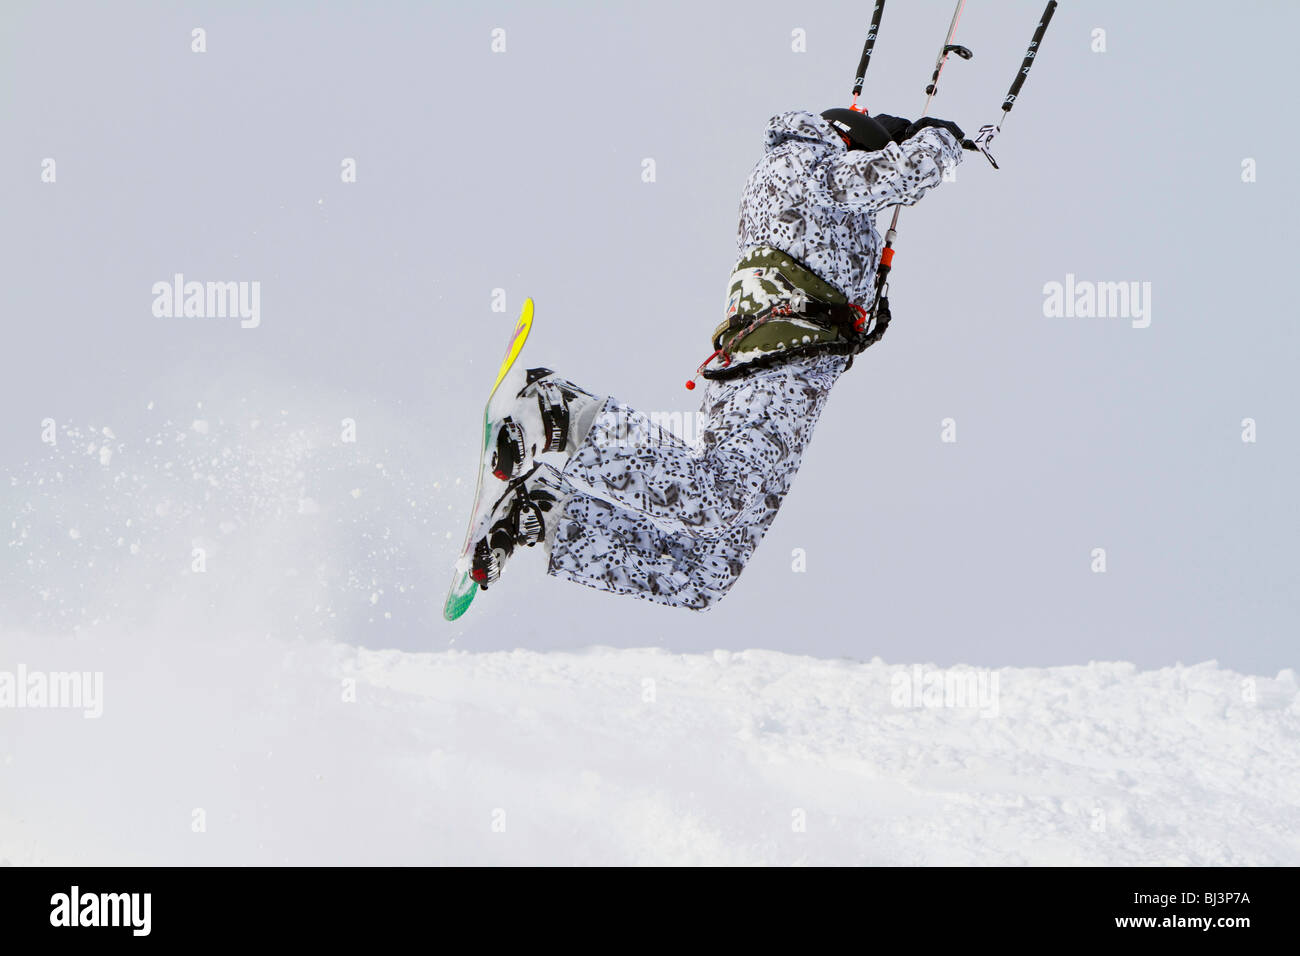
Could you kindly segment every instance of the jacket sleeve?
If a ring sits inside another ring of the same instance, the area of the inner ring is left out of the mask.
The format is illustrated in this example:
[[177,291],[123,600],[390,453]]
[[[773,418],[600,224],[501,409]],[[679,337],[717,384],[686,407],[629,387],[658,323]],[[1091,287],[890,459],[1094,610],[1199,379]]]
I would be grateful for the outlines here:
[[901,144],[890,143],[882,150],[873,152],[854,150],[834,156],[825,166],[823,184],[830,204],[839,204],[874,210],[894,205],[912,205],[941,180],[944,171],[957,166],[961,160],[961,146],[950,132],[938,128],[926,128]]

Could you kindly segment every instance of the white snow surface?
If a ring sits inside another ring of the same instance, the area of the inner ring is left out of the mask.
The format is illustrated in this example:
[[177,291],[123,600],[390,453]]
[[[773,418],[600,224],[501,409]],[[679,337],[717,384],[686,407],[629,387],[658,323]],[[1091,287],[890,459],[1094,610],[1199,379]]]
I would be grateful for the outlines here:
[[822,660],[766,651],[679,656],[659,650],[593,648],[584,653],[376,652],[338,643],[263,638],[162,644],[136,637],[41,639],[9,633],[3,643],[30,667],[103,667],[103,716],[96,721],[71,710],[0,710],[0,861],[13,864],[1300,864],[1300,697],[1292,671],[1273,679],[1247,678],[1208,663],[1141,672],[1124,663],[984,672],[997,680],[996,707],[899,706],[896,688],[916,671],[877,661]]

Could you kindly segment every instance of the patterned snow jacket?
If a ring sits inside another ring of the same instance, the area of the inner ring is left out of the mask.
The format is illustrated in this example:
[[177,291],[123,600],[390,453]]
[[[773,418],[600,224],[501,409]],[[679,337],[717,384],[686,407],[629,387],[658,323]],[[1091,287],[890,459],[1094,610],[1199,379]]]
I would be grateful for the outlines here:
[[[914,204],[961,160],[961,145],[947,130],[927,127],[901,145],[892,143],[876,152],[847,149],[838,133],[818,114],[794,110],[771,118],[765,133],[765,152],[748,177],[739,211],[737,267],[728,286],[726,314],[733,330],[743,324],[736,319],[791,298],[791,286],[817,300],[871,307],[882,239],[875,225],[875,213],[889,206]],[[756,334],[745,345],[770,350],[777,333]],[[795,259],[789,268],[781,269],[779,252]],[[725,338],[726,323],[714,332],[715,345]],[[797,322],[782,322],[793,327],[798,339],[807,341]],[[734,355],[740,363],[754,356]]]

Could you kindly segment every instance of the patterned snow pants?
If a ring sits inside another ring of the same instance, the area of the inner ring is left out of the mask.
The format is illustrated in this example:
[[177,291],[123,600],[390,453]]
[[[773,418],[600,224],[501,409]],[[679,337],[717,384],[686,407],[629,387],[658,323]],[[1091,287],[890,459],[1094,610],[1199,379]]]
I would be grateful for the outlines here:
[[569,496],[548,536],[550,574],[595,588],[695,610],[708,609],[728,592],[772,522],[790,486],[832,385],[848,363],[845,356],[827,355],[797,359],[729,381],[705,381],[700,441],[691,445],[643,414],[607,398],[583,443],[555,476]]

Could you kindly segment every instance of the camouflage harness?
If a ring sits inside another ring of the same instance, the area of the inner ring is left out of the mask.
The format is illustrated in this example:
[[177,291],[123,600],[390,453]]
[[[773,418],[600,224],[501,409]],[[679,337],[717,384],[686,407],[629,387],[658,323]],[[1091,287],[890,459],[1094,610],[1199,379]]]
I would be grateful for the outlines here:
[[[729,288],[726,320],[716,328],[711,339],[715,351],[698,370],[707,379],[729,379],[797,357],[824,354],[847,354],[851,358],[882,338],[891,318],[887,298],[880,297],[872,312],[849,302],[844,295],[789,254],[769,247],[757,247],[748,251],[734,269]],[[715,358],[719,364],[709,369]]]

